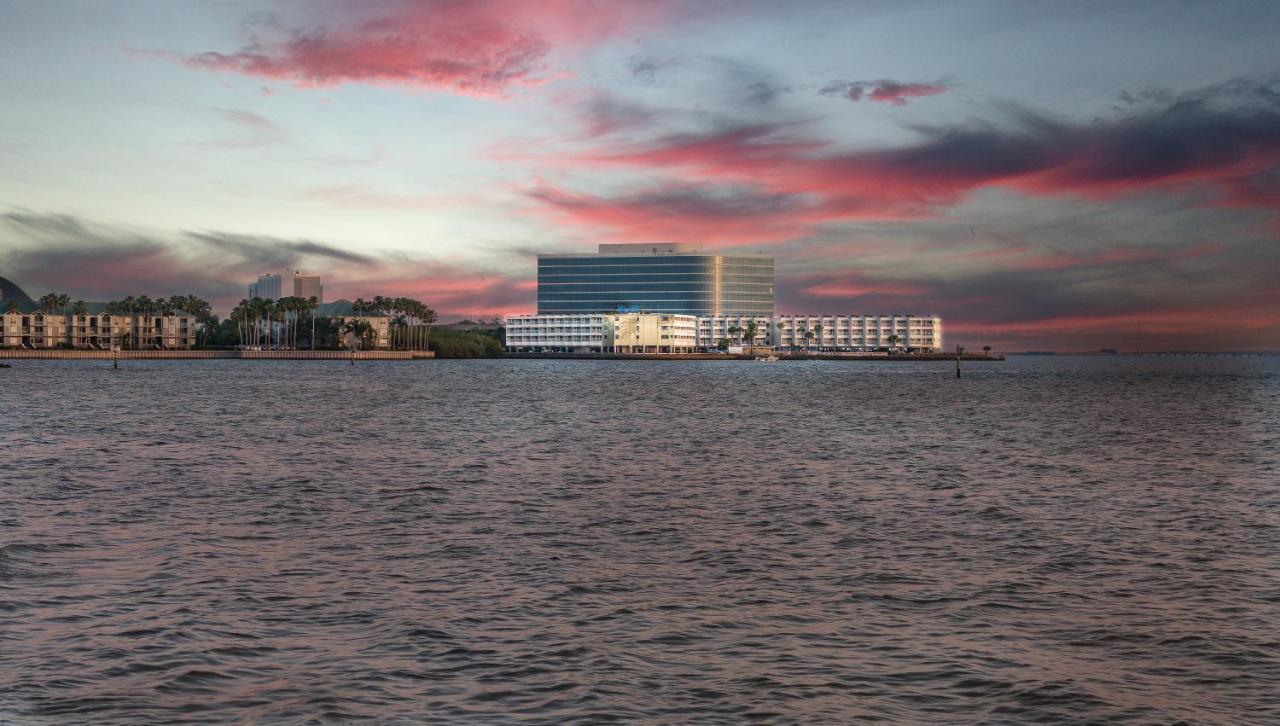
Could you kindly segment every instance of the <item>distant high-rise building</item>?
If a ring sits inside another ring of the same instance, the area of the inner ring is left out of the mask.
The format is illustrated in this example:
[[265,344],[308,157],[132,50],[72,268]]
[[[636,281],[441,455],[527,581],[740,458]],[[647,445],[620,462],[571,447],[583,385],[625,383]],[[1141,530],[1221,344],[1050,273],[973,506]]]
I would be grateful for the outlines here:
[[283,273],[270,273],[259,276],[256,282],[250,283],[248,287],[249,298],[260,298],[273,300],[295,296],[306,298],[315,297],[323,303],[323,287],[318,275],[306,274],[286,268]]
[[543,314],[563,314],[642,311],[700,316],[738,315],[772,316],[774,312],[774,261],[772,257],[757,255],[725,255],[704,253],[695,246],[684,244],[600,244],[598,254],[546,254],[538,256],[537,287],[538,313]]
[[295,272],[293,280],[294,286],[294,295],[305,299],[309,299],[315,297],[319,303],[323,303],[323,287],[319,276]]

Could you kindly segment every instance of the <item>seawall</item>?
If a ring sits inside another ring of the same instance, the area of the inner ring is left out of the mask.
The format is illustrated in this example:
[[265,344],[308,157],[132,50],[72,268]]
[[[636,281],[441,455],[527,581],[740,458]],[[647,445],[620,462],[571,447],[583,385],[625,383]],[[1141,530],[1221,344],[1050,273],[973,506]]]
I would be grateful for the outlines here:
[[[120,360],[197,360],[220,359],[256,360],[349,360],[353,355],[348,351],[248,351],[226,350],[123,350],[118,353]],[[96,360],[111,360],[114,356],[111,351],[100,350],[32,349],[0,349],[0,359],[42,359],[65,360],[87,359]],[[355,360],[413,360],[435,358],[435,353],[431,351],[395,351],[369,350],[355,352]]]
[[[701,360],[712,361],[755,360],[757,356],[745,355],[702,353],[674,354],[644,353],[631,354],[617,353],[517,353],[507,352],[504,358],[527,359],[606,360]],[[818,353],[776,353],[780,361],[818,360],[904,362],[939,361],[955,361],[955,354],[913,354],[909,355]],[[994,353],[989,356],[978,354],[966,354],[961,357],[962,361],[982,361],[997,362],[1005,360],[1004,354]]]

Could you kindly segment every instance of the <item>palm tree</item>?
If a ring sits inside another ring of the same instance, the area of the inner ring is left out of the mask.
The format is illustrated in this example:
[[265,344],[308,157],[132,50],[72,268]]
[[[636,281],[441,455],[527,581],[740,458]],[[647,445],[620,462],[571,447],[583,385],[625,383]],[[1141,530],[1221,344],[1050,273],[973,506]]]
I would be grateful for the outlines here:
[[311,296],[306,302],[307,307],[311,322],[310,348],[313,352],[316,348],[315,333],[315,311],[319,304],[317,296]]
[[984,358],[988,358],[992,348],[990,345],[984,345],[982,349],[984,353]]
[[811,348],[811,343],[814,336],[814,331],[806,328],[803,331],[803,336],[806,341],[805,349],[808,350]]
[[818,340],[818,346],[820,350],[822,346],[822,336],[823,327],[821,323],[816,323],[813,328],[813,334]]
[[5,313],[17,313],[20,308],[18,301],[15,299],[10,299],[6,304]]
[[354,334],[356,342],[356,347],[360,347],[367,343],[373,333],[373,329],[372,325],[362,318],[350,318],[345,320],[339,330],[340,335],[345,338],[349,334]]
[[729,326],[726,330],[727,333],[734,338],[734,340],[740,343],[741,341],[739,335],[742,331],[742,328],[741,328],[735,324]]
[[745,328],[745,338],[748,345],[754,345],[757,334],[758,333],[759,325],[758,321],[754,320],[749,321]]
[[890,334],[887,338],[889,345],[889,352],[893,353],[899,338],[896,334]]

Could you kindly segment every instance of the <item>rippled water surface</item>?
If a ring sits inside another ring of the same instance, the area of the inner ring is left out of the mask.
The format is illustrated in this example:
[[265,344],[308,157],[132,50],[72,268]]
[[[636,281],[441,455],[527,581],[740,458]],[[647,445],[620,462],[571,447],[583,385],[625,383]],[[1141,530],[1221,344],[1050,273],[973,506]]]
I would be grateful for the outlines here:
[[102,361],[16,361],[0,378],[0,723],[537,721],[760,722],[1091,721],[1277,723],[1280,713],[1280,359],[1020,358],[971,366],[958,382],[947,364],[507,361],[361,362],[126,361],[118,372]]

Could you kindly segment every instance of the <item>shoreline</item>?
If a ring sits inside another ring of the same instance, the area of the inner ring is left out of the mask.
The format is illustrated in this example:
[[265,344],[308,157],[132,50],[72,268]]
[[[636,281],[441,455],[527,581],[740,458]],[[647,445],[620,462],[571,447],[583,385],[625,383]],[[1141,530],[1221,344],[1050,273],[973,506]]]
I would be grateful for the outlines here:
[[[222,350],[127,350],[118,353],[119,360],[351,360],[431,360],[436,359],[435,351],[394,351],[378,350],[356,351],[354,357],[350,351],[244,351]],[[524,360],[583,360],[716,361],[755,361],[758,356],[738,354],[688,353],[517,353],[505,353],[501,358]],[[818,360],[831,361],[872,361],[892,363],[955,361],[955,354],[903,354],[891,356],[886,354],[820,353],[779,353],[777,362]],[[0,360],[113,360],[112,351],[51,349],[44,350],[18,349],[0,350]],[[965,362],[1002,362],[1006,359],[1004,354],[983,355],[966,353],[959,359]]]
[[[551,360],[663,360],[754,361],[759,356],[738,354],[690,353],[664,354],[656,353],[506,353],[503,358]],[[779,362],[814,360],[903,362],[946,361],[955,362],[955,354],[905,354],[890,356],[885,354],[833,353],[776,353]],[[963,354],[961,361],[986,361],[997,362],[1006,360],[1003,354],[993,354],[988,357],[980,354]]]
[[[377,350],[357,351],[353,354],[349,351],[250,351],[228,350],[125,350],[118,353],[119,360],[350,360],[353,356],[357,360],[427,360],[436,358],[433,351],[395,351]],[[111,351],[101,350],[31,349],[0,349],[0,360],[112,360],[117,356]]]

